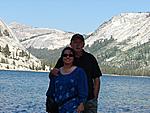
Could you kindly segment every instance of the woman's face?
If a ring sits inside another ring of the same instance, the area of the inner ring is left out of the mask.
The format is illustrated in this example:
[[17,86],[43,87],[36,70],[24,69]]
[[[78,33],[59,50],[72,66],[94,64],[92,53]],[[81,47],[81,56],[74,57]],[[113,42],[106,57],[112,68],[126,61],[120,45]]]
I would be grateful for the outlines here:
[[72,54],[71,50],[65,50],[63,56],[63,60],[64,64],[73,64],[74,59],[73,52]]

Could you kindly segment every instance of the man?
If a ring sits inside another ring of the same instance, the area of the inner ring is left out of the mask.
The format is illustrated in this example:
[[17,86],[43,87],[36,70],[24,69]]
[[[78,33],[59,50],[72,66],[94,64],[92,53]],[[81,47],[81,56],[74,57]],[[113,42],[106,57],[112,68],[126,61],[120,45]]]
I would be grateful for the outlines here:
[[[75,51],[75,55],[76,59],[75,64],[80,67],[83,68],[86,73],[88,81],[88,100],[86,104],[85,102],[85,111],[83,112],[88,113],[97,113],[97,100],[100,88],[100,78],[98,77],[102,76],[102,74],[99,67],[95,57],[92,54],[85,52],[83,48],[85,43],[84,41],[84,37],[80,34],[76,34],[72,36],[70,45]],[[58,68],[60,68],[63,64],[63,62],[59,59],[55,67],[52,71],[52,74],[57,75],[57,74],[59,70]]]

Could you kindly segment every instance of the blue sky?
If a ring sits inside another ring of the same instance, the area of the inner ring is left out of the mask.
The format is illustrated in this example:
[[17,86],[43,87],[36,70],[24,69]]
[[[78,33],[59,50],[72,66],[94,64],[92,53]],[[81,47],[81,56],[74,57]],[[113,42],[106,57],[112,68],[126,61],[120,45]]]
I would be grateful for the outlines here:
[[9,24],[14,21],[24,24],[30,25],[34,27],[44,27],[53,29],[57,29],[65,31],[76,32],[85,34],[91,32],[92,32],[98,28],[103,22],[107,21],[113,17],[114,16],[124,12],[150,12],[150,0],[0,0],[0,19],[1,19],[8,24]]

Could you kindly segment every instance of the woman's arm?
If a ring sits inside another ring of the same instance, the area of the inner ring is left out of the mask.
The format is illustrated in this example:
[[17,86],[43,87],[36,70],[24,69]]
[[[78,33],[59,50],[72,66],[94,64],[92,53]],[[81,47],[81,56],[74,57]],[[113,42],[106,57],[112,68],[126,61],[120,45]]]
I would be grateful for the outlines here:
[[86,102],[88,95],[88,88],[87,77],[83,69],[80,68],[78,74],[77,73],[78,83],[78,93],[79,103],[80,103],[77,109],[78,113],[81,113],[79,112],[84,111],[84,103]]
[[46,93],[46,96],[52,97],[53,94],[55,89],[54,90],[55,86],[55,77],[51,76],[50,75],[50,80],[48,89]]

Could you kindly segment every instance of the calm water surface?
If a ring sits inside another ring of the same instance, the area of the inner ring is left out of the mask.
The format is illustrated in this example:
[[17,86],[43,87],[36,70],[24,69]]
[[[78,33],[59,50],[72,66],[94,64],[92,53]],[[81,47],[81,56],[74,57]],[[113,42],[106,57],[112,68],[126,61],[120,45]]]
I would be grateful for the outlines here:
[[[48,73],[44,72],[27,72],[21,71],[23,72],[15,71],[0,71],[0,113],[46,113],[45,110],[45,101],[46,97],[45,94],[48,87],[48,83],[49,81],[48,77]],[[135,77],[125,76],[112,76],[106,75],[101,78],[101,91],[99,97],[98,113],[150,113],[150,78]]]

